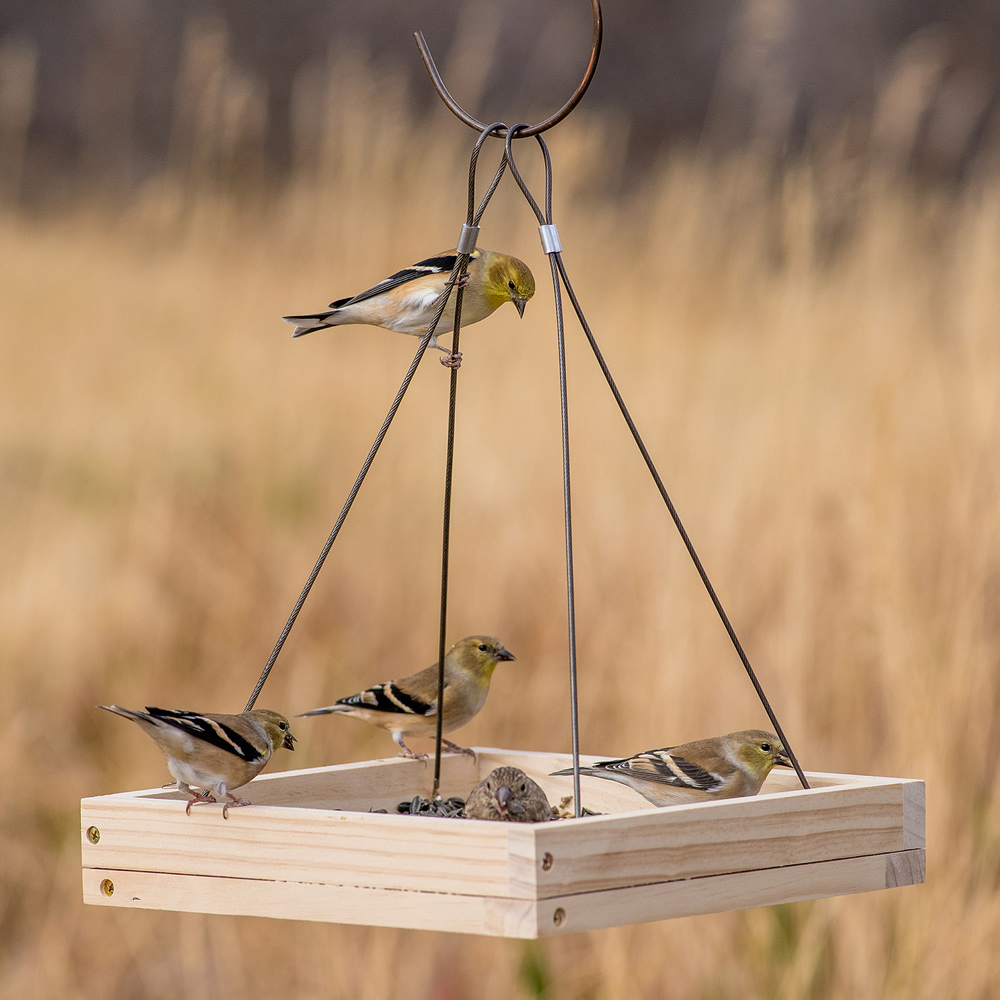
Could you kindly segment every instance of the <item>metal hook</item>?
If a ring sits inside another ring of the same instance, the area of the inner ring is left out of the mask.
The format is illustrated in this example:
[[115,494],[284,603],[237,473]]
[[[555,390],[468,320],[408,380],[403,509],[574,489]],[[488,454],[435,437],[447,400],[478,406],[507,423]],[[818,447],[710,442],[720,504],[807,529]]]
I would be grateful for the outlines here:
[[[560,122],[570,114],[582,98],[591,83],[599,59],[603,35],[603,19],[599,0],[591,0],[593,16],[593,43],[591,56],[581,84],[560,110],[540,123],[518,130],[518,137],[528,137],[540,134]],[[422,60],[437,94],[454,115],[471,128],[481,132],[488,127],[463,109],[446,88],[422,33],[417,31],[414,36]],[[502,138],[506,138],[507,132],[503,130],[495,133]]]

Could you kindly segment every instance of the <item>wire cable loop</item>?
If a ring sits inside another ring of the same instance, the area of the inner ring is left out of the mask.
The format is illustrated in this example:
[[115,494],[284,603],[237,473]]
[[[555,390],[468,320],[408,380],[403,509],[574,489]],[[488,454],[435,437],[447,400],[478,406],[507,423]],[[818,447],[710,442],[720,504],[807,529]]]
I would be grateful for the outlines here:
[[[447,624],[450,549],[450,534],[456,413],[457,405],[458,363],[451,366],[442,526],[441,582],[438,649],[437,706],[432,799],[439,794],[443,737],[444,670]],[[480,151],[487,137],[503,126],[501,122],[485,127],[474,147],[470,160],[467,222],[463,225],[458,256],[452,275],[452,283],[457,282],[451,356],[461,358],[459,350],[464,289],[460,279],[471,257],[480,228],[478,224],[496,189],[506,167],[506,152],[502,159],[477,212],[475,208],[475,180]],[[472,235],[471,246],[461,245],[468,233]]]
[[[244,709],[249,712],[253,707],[321,570],[354,502],[442,316],[452,292],[458,284],[456,295],[456,309],[452,353],[456,354],[460,327],[462,289],[460,279],[470,260],[471,252],[459,252],[434,314],[420,342],[419,346],[341,511],[293,607]],[[475,212],[474,194],[476,165],[482,145],[489,135],[504,127],[503,123],[496,123],[485,127],[473,150],[470,165],[469,203],[467,226],[477,225],[497,186],[506,166],[506,156],[502,161],[479,210]],[[446,590],[446,579],[442,586]]]
[[[588,341],[636,444],[681,538],[765,711],[786,751],[802,787],[809,788],[808,782],[744,649],[658,472],[627,407],[593,334],[570,282],[560,250],[547,250],[553,271],[557,270]],[[540,224],[540,233],[552,224],[552,177],[551,162],[544,139],[536,135],[545,163],[545,211],[544,216],[531,194],[513,158],[512,139],[521,133],[522,125],[515,125],[507,132],[506,153],[511,172]],[[571,702],[573,697],[575,665],[571,660]],[[578,757],[574,749],[574,780],[578,774]],[[557,293],[557,314],[560,308],[559,298]],[[575,790],[575,798],[579,801],[579,793]]]
[[[557,112],[535,125],[527,126],[521,133],[522,138],[540,134],[562,121],[573,111],[588,89],[598,65],[603,37],[603,17],[599,0],[591,0],[593,24],[593,37],[591,55],[581,83],[563,106]],[[435,90],[440,98],[453,114],[469,127],[482,132],[487,126],[462,108],[445,86],[422,32],[416,31],[414,36],[421,58]],[[506,131],[499,136],[506,138]]]
[[[581,817],[579,714],[575,600],[575,581],[572,518],[568,401],[564,322],[559,272],[557,268],[559,252],[553,249],[549,255],[555,305],[559,370],[562,443],[565,553],[567,590],[567,612],[572,753],[573,763],[574,817]],[[539,134],[535,136],[543,155],[545,174],[545,199],[546,211],[544,216],[513,160],[512,142],[527,126],[518,124],[509,128],[505,142],[505,152],[511,173],[543,229],[548,226],[554,229],[551,218],[552,167],[546,144]]]

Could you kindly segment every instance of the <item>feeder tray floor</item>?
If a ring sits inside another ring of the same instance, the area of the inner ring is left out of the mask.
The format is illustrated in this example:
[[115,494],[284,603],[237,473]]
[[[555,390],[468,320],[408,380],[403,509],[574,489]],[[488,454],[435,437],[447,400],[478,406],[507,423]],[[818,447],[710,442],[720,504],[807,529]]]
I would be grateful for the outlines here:
[[[915,780],[806,771],[811,788],[803,791],[792,771],[772,771],[759,796],[657,809],[624,784],[582,776],[583,805],[603,815],[535,824],[501,823],[394,814],[399,801],[430,794],[433,762],[396,758],[261,775],[241,791],[255,805],[231,810],[224,821],[220,805],[197,805],[187,817],[176,789],[151,789],[85,798],[81,802],[84,901],[91,904],[223,914],[235,914],[530,938],[916,884],[925,881],[924,782]],[[464,796],[496,766],[518,766],[543,787],[553,805],[572,792],[572,777],[551,777],[549,772],[572,765],[570,755],[477,748],[477,758],[449,754],[442,758],[441,794]],[[586,756],[584,764],[607,757]]]

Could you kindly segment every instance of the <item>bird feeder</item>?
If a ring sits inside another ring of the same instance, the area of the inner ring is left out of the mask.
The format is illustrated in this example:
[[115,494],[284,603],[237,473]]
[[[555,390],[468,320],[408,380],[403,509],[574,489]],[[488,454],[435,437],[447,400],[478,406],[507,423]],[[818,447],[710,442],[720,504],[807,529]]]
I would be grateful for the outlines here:
[[[84,901],[98,905],[246,915],[534,938],[647,921],[919,884],[925,879],[924,786],[921,780],[802,771],[632,420],[569,283],[551,210],[551,164],[541,133],[568,116],[586,91],[598,63],[603,29],[599,0],[593,0],[594,46],[583,82],[561,110],[536,126],[485,124],[470,116],[447,91],[421,34],[416,41],[435,89],[454,114],[480,133],[470,164],[469,209],[449,287],[456,298],[453,351],[458,352],[462,288],[460,277],[475,246],[479,220],[505,169],[509,168],[537,217],[543,249],[550,259],[555,296],[562,401],[572,754],[477,748],[475,757],[441,754],[440,727],[432,773],[426,761],[396,758],[260,775],[249,788],[254,805],[222,816],[221,809],[197,808],[186,816],[178,791],[159,788],[85,798],[81,804]],[[600,759],[579,754],[566,378],[560,280],[566,291],[620,410],[758,695],[796,770],[770,772],[759,795],[657,809],[626,785],[597,781],[586,785],[587,805],[599,815],[582,815],[579,768]],[[399,801],[435,793],[464,795],[496,766],[520,766],[555,802],[572,797],[574,817],[543,823],[495,823],[395,813]],[[362,470],[247,704],[252,707],[339,532],[445,307],[444,298],[424,337]],[[515,165],[512,142],[533,135],[544,154],[546,174],[545,212],[538,208]],[[439,660],[444,659],[452,456],[458,369],[452,368],[446,485]],[[474,196],[476,161],[489,136],[505,139],[504,158],[477,213]],[[574,767],[572,778],[550,775]]]
[[[186,817],[178,792],[156,789],[92,797],[82,801],[84,901],[92,904],[437,930],[519,938],[536,938],[626,924],[889,888],[924,882],[924,787],[919,780],[807,772],[811,789],[802,790],[794,773],[773,771],[758,796],[657,809],[625,785],[596,781],[587,787],[587,803],[603,814],[549,823],[496,823],[370,812],[428,792],[427,762],[394,758],[262,775],[252,782],[254,807],[232,810],[224,821],[219,810],[196,808]],[[496,766],[519,766],[556,801],[571,789],[571,779],[550,777],[548,772],[572,765],[572,756],[477,748],[477,758],[448,754],[442,761],[442,792],[463,794]]]

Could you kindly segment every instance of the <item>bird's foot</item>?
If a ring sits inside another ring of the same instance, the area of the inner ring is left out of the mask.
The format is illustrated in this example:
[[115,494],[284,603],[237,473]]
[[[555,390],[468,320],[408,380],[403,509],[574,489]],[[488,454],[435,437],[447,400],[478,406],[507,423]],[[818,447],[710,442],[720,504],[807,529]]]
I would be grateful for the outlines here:
[[209,804],[218,802],[208,790],[195,791],[188,788],[189,793],[191,797],[188,801],[185,809],[186,815],[190,816],[192,805],[201,804]]
[[230,806],[237,807],[247,806],[252,805],[250,801],[241,798],[227,791],[227,796],[229,801],[224,804],[223,811],[223,818],[228,820],[228,810]]
[[449,740],[443,739],[442,744],[445,750],[449,752],[464,754],[472,757],[473,760],[476,760],[476,756],[475,751],[470,748],[461,747]]
[[463,271],[459,277],[457,283],[458,287],[464,289],[467,287],[470,281],[470,276],[468,271]]
[[446,355],[439,359],[441,364],[445,367],[454,370],[460,368],[462,363],[462,352],[446,351]]
[[429,759],[427,753],[419,753],[412,751],[400,738],[396,741],[401,751],[396,755],[408,759],[425,760]]

